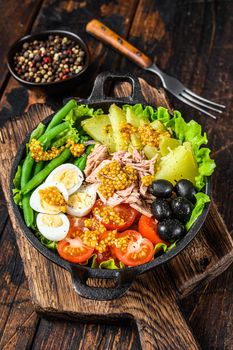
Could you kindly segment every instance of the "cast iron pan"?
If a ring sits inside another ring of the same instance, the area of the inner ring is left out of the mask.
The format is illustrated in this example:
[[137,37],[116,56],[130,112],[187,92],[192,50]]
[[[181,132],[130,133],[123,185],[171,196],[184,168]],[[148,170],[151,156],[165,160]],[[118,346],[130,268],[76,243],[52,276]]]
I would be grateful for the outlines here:
[[[98,300],[110,300],[121,297],[130,287],[136,276],[155,268],[160,265],[164,264],[181,252],[194,238],[203,224],[208,212],[209,205],[206,205],[202,213],[186,235],[171,251],[156,258],[151,262],[139,266],[115,270],[93,269],[89,267],[76,264],[70,263],[62,259],[55,253],[49,250],[41,244],[34,234],[25,224],[21,211],[14,202],[12,194],[13,184],[13,179],[18,165],[25,154],[25,146],[29,139],[30,135],[28,135],[20,147],[15,157],[11,171],[10,184],[10,192],[11,200],[18,223],[22,229],[26,237],[38,251],[50,260],[69,271],[72,276],[74,288],[79,295],[86,298]],[[83,103],[95,108],[101,108],[107,112],[110,105],[114,103],[120,106],[126,103],[131,104],[141,103],[146,106],[146,102],[143,97],[138,79],[129,74],[125,75],[121,75],[104,72],[97,76],[92,92],[89,98],[85,100],[78,100],[78,102]],[[105,93],[105,86],[108,81],[128,81],[132,86],[132,95],[128,97],[123,97],[119,98],[113,97],[108,97]],[[115,288],[91,287],[86,284],[87,278],[104,279],[115,279]],[[210,196],[211,192],[210,180],[209,179],[203,191]],[[52,119],[52,115],[44,120],[46,124]]]

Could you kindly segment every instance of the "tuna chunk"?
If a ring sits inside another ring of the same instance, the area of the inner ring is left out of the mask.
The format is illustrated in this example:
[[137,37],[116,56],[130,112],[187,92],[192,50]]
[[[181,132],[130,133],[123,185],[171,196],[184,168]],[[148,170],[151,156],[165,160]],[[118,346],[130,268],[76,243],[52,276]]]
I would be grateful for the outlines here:
[[101,144],[96,144],[94,148],[90,154],[87,158],[87,161],[86,166],[84,172],[85,175],[88,176],[97,168],[102,161],[108,159],[109,155],[106,146]]

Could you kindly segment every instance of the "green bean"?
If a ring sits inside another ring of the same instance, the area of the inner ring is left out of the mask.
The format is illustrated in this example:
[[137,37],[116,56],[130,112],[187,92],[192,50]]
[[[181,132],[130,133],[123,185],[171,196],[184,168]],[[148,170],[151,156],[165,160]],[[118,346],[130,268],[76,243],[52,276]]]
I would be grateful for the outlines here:
[[39,123],[37,127],[33,130],[30,136],[30,140],[28,141],[31,141],[31,139],[37,139],[41,136],[42,136],[44,132],[46,127],[43,123]]
[[95,146],[95,144],[90,144],[92,145],[88,145],[85,151],[85,154],[89,155]]
[[34,160],[31,155],[29,152],[25,159],[22,166],[22,170],[20,182],[21,188],[24,187],[30,178],[32,170],[32,168],[34,164]]
[[84,154],[78,158],[74,163],[74,165],[76,165],[82,172],[85,168],[87,159],[87,155],[85,154]]
[[[29,153],[25,159],[23,164],[22,167],[22,172],[21,174],[20,185],[22,189],[28,182],[30,178],[34,161],[30,153]],[[34,225],[34,213],[32,208],[31,208],[29,203],[30,199],[30,194],[29,192],[26,196],[24,195],[22,199],[22,205],[24,218],[27,226],[32,228]]]
[[21,189],[21,192],[22,194],[26,194],[39,185],[43,182],[43,181],[51,172],[53,170],[58,166],[65,162],[70,157],[71,153],[69,149],[67,147],[60,155],[52,160],[38,173]]
[[75,165],[80,168],[79,169],[83,171],[85,168],[87,160],[88,155],[90,154],[95,145],[89,145],[86,149],[84,154],[79,157],[74,161],[74,165]]
[[41,144],[43,147],[47,145],[56,135],[65,130],[71,127],[69,122],[64,122],[50,129],[49,130],[49,131],[46,130],[45,132],[38,140]]
[[44,165],[44,161],[39,161],[41,162],[37,162],[35,165],[34,172],[33,173],[33,177],[35,175],[43,169]]
[[74,134],[70,133],[69,132],[68,130],[67,134],[61,137],[55,141],[52,145],[54,147],[58,148],[64,145],[70,137],[70,136]]
[[77,105],[76,101],[73,99],[72,99],[56,113],[50,122],[47,127],[46,132],[53,128],[61,122],[69,112],[72,108],[76,107]]
[[24,218],[25,222],[28,227],[33,228],[34,226],[34,212],[32,208],[30,206],[30,199],[31,193],[27,193],[27,194],[23,196],[22,201],[22,205]]

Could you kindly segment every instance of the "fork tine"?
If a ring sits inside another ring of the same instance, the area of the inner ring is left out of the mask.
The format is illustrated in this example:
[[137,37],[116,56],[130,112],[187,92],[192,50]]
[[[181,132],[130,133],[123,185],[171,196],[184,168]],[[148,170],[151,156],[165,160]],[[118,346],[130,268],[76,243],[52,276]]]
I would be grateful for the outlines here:
[[197,100],[198,99],[191,97],[193,96],[188,95],[185,91],[181,93],[182,96],[186,98],[192,102],[193,102],[199,105],[207,108],[211,110],[215,111],[219,113],[223,113],[224,112],[218,109],[208,105],[202,102]]
[[200,100],[204,102],[208,102],[206,103],[211,104],[218,107],[222,108],[226,108],[226,106],[221,104],[216,103],[202,97],[194,93],[190,90],[186,88],[185,87],[185,92],[194,97],[195,97]]
[[214,119],[217,119],[216,116],[215,116],[212,114],[201,108],[200,108],[196,105],[192,103],[188,100],[180,95],[175,95],[178,99],[192,107],[193,107],[198,110]]

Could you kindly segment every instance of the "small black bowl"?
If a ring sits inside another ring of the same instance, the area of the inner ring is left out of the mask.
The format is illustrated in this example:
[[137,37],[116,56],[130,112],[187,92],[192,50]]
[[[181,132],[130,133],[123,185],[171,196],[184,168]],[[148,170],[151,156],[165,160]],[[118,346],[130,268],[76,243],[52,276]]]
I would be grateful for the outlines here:
[[[90,63],[90,56],[88,48],[84,41],[80,37],[74,33],[68,31],[60,30],[52,30],[48,31],[45,31],[34,34],[28,35],[21,38],[14,43],[8,53],[7,61],[7,65],[10,72],[15,79],[19,82],[25,86],[30,89],[37,89],[42,90],[48,93],[53,93],[62,91],[76,86],[83,81],[84,76],[85,78],[85,73]],[[15,71],[14,67],[14,63],[13,59],[16,53],[22,49],[22,45],[26,42],[30,42],[36,40],[42,40],[47,39],[49,35],[57,35],[63,37],[65,36],[71,39],[81,47],[85,53],[84,64],[83,69],[78,73],[71,77],[67,79],[55,82],[47,83],[39,83],[29,82],[19,77]]]

